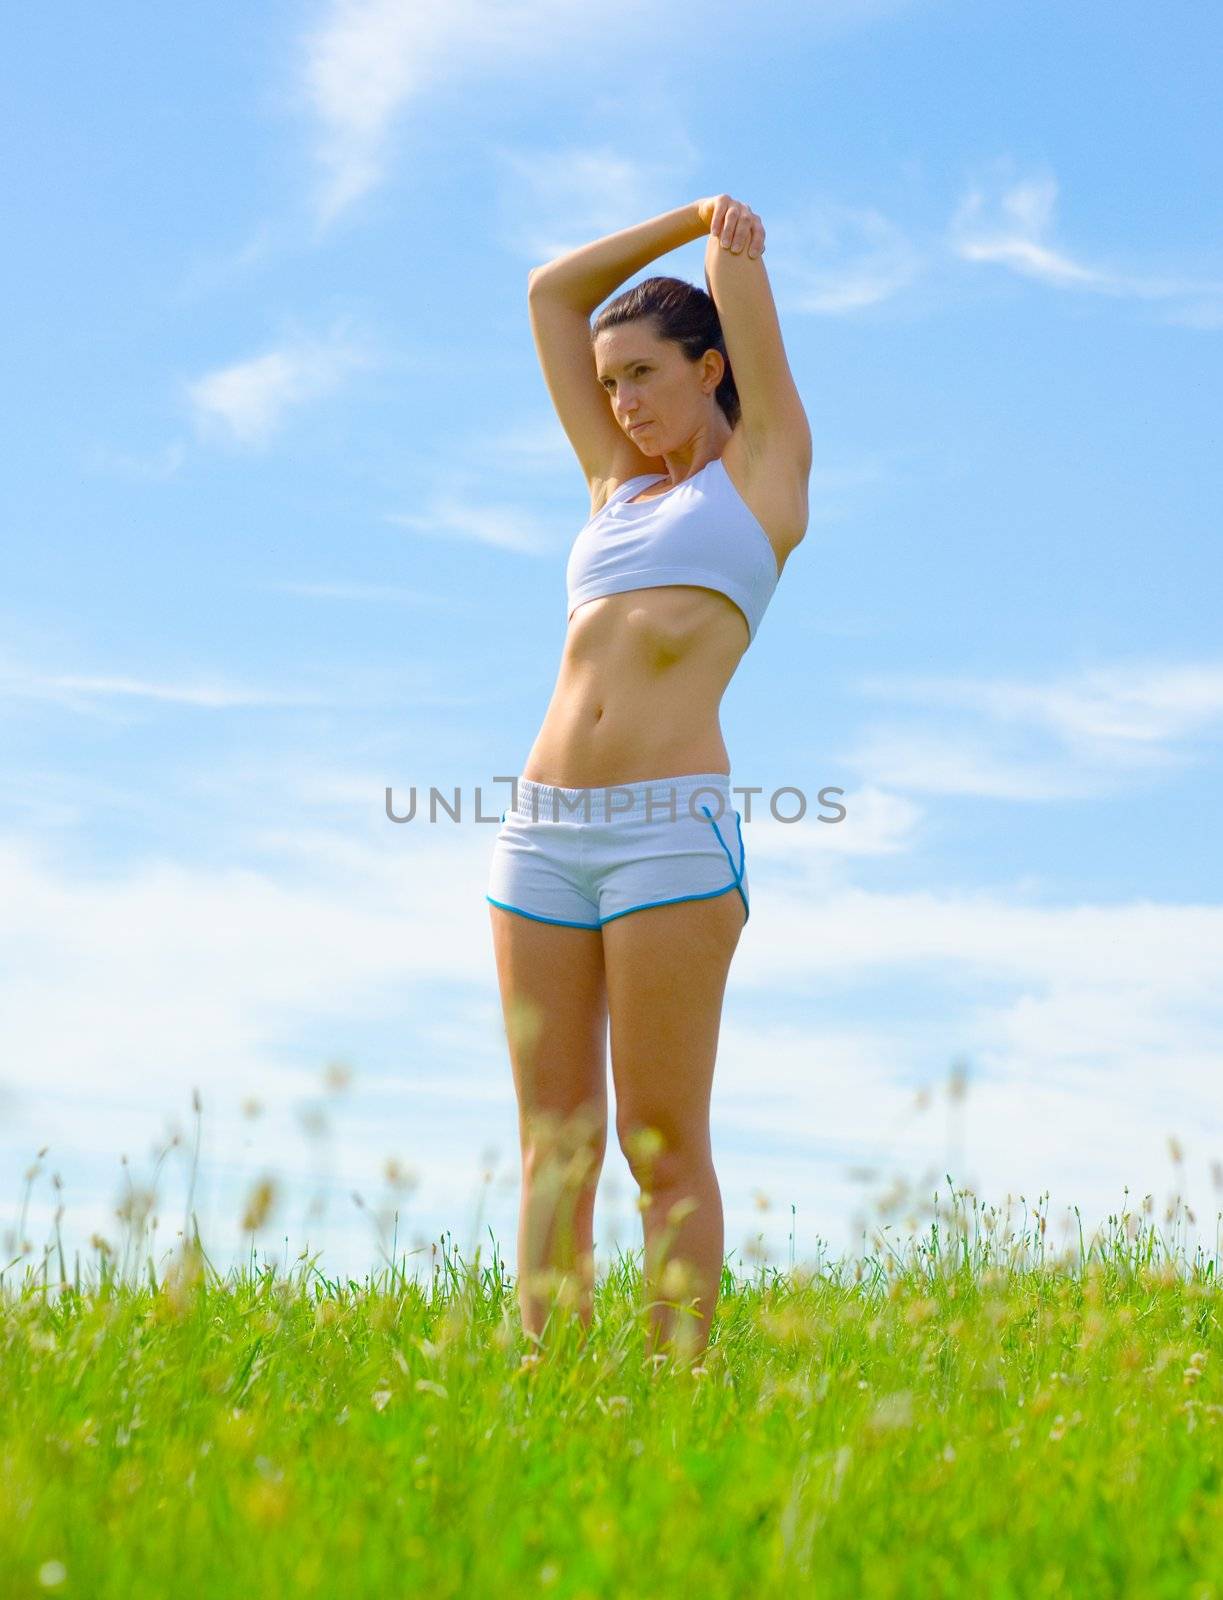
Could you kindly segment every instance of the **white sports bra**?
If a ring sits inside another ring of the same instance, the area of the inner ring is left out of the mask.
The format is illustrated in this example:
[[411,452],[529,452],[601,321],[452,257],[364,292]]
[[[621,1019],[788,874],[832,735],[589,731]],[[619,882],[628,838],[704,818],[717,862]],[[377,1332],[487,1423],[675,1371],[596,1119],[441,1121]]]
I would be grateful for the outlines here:
[[670,585],[697,585],[723,593],[741,610],[747,622],[750,645],[779,580],[779,570],[771,542],[733,484],[719,458],[715,458],[666,493],[631,505],[627,501],[646,482],[659,482],[667,474],[638,476],[626,481],[586,523],[573,541],[566,568],[569,616],[584,602],[609,594]]

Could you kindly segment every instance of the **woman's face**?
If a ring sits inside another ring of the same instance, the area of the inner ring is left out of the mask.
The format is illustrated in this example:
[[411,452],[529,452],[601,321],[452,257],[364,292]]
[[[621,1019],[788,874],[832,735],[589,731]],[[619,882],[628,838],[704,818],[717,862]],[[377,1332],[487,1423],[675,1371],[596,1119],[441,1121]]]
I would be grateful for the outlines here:
[[600,332],[594,343],[596,374],[609,400],[618,424],[647,456],[657,457],[690,435],[701,422],[721,374],[713,378],[708,352],[705,362],[689,362],[677,342],[657,337],[650,319],[644,318]]

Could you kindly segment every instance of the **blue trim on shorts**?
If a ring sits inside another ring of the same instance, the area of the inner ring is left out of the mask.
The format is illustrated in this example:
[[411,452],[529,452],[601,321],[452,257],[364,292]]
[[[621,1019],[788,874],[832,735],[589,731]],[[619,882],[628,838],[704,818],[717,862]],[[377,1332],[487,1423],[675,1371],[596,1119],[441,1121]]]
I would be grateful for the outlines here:
[[583,929],[590,931],[596,931],[600,924],[596,923],[590,924],[540,916],[495,900],[490,895],[486,894],[486,900],[500,908],[530,919],[545,923]]
[[491,895],[486,894],[486,900],[500,908],[542,923],[592,930],[600,929],[608,923],[632,912],[664,905],[692,902],[718,897],[738,888],[745,910],[745,926],[750,917],[750,907],[741,885],[745,860],[745,852],[739,813],[735,811],[739,853],[739,865],[736,870],[733,858],[708,808],[701,806],[726,854],[734,876],[733,881],[721,889],[696,895],[644,903],[613,914],[593,924],[544,917],[495,900]]
[[733,883],[727,887],[738,888],[745,907],[745,926],[750,917],[750,909],[747,898],[744,894],[741,885],[745,861],[745,854],[740,822],[740,814],[735,811],[737,833],[739,845],[739,865],[736,870],[733,857],[724,840],[708,808],[702,804],[701,809],[709,821],[725,853],[735,875]]
[[674,899],[645,903],[641,905],[627,908],[604,919],[597,925],[601,928],[611,921],[635,911],[661,906],[719,897],[738,887],[738,880],[721,889],[692,896],[678,897]]

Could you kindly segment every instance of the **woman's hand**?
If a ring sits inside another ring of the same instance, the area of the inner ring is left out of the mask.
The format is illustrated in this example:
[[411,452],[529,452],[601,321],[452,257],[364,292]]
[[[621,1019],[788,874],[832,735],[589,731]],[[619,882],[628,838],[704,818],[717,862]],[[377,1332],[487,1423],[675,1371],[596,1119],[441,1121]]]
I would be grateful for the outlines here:
[[724,194],[701,199],[698,203],[698,214],[702,222],[708,226],[710,235],[719,237],[721,245],[735,254],[741,254],[746,247],[749,258],[755,259],[764,252],[764,226],[760,217],[744,203]]

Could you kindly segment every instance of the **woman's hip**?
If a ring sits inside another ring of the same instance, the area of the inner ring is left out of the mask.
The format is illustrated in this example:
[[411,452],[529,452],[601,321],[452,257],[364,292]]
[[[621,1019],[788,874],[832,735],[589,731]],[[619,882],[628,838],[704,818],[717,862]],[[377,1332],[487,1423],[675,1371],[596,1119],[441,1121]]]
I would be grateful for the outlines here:
[[580,926],[595,927],[628,911],[680,900],[708,898],[737,889],[747,913],[746,865],[740,815],[734,808],[729,773],[695,772],[606,786],[557,786],[519,777],[496,839],[487,898],[507,909]]

